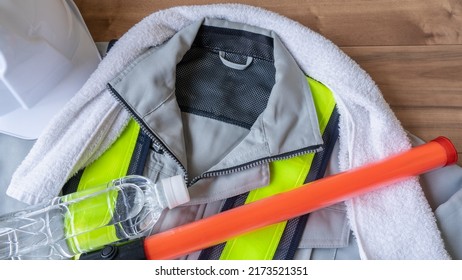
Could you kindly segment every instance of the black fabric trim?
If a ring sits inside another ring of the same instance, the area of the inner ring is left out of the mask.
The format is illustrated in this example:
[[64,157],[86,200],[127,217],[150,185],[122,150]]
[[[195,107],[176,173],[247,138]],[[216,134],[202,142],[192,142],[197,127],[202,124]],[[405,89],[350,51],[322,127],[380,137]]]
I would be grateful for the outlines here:
[[[143,175],[144,169],[149,152],[152,140],[141,129],[138,135],[136,144],[132,154],[129,167],[127,171],[126,175]],[[124,221],[115,226],[116,236],[123,238],[133,229],[133,223],[131,219]],[[134,201],[123,201],[121,197],[118,195],[115,207],[118,209],[115,213],[123,213],[128,210],[125,209],[126,205],[134,205]]]
[[232,35],[233,36],[244,37],[251,40],[270,46],[268,47],[273,47],[273,38],[272,38],[268,36],[248,31],[243,30],[226,28],[213,26],[202,25],[199,30],[197,36],[202,36],[207,33],[212,34]]
[[316,167],[321,171],[316,173],[315,172],[311,173],[310,171],[307,177],[307,181],[309,182],[323,178],[332,154],[335,145],[338,139],[339,135],[339,115],[337,107],[335,107],[330,119],[326,127],[324,134],[323,133],[324,148],[323,152],[318,155],[318,154],[314,157],[322,157],[322,159],[317,161]]
[[[127,195],[125,196],[117,196],[115,207],[111,221],[111,222],[107,224],[113,224],[114,222],[114,215],[117,213],[125,213],[129,212],[128,208],[129,209],[135,205],[135,195]],[[114,225],[115,231],[117,237],[123,239],[128,235],[135,235],[138,229],[134,224],[135,221],[132,219],[127,219]],[[119,217],[115,220],[121,220]],[[128,189],[129,192],[134,190]],[[126,200],[127,197],[131,200]]]
[[127,175],[143,175],[144,169],[149,152],[152,140],[141,130],[140,130],[130,163],[127,173]]
[[122,240],[115,243],[104,246],[103,248],[95,251],[81,254],[78,259],[81,260],[147,260],[144,248],[145,237],[137,239],[128,241],[129,240]]
[[[198,259],[201,260],[217,260],[220,258],[221,254],[224,249],[226,242],[224,242],[205,249],[204,248],[201,252]],[[220,212],[223,212],[239,206],[244,205],[249,193],[248,191],[247,193],[246,193],[229,198],[224,203]]]
[[224,242],[208,248],[202,250],[198,258],[198,260],[218,260],[226,245],[226,242]]
[[[339,114],[336,106],[335,107],[327,126],[323,135],[324,144],[324,148],[322,152],[316,154],[313,160],[312,166],[306,178],[305,183],[311,182],[323,178],[325,173],[336,142],[339,136],[339,126],[338,128]],[[273,259],[282,260],[288,260],[293,259],[297,250],[305,228],[309,215],[308,214],[289,220],[287,223],[280,242]]]
[[196,109],[189,107],[190,106],[179,105],[179,107],[182,112],[189,113],[200,116],[220,121],[234,125],[250,130],[253,124],[251,123],[241,122],[237,120],[225,117],[226,116],[219,115]]
[[73,193],[77,191],[79,183],[84,171],[84,169],[81,169],[78,173],[71,177],[65,184],[62,189],[62,194],[65,195]]
[[241,30],[209,26],[202,25],[200,28],[192,45],[194,47],[202,47],[214,50],[220,50],[237,54],[250,56],[272,62],[274,62],[273,45],[274,47],[273,38],[268,36],[247,31]]
[[111,50],[114,45],[118,40],[119,39],[113,39],[109,41],[106,51],[106,54]]

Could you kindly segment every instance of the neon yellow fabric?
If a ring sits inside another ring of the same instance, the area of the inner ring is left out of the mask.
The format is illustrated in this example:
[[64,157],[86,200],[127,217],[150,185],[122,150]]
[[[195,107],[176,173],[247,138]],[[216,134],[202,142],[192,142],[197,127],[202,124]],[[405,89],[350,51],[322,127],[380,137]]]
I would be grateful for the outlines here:
[[[68,240],[68,247],[75,252],[82,250],[87,250],[97,248],[101,246],[118,240],[114,226],[105,226],[111,221],[113,212],[117,199],[117,193],[115,192],[104,197],[100,196],[70,206],[68,213],[70,213],[65,219],[65,229],[67,236],[73,236],[75,232],[83,232],[89,229],[97,229],[77,236]],[[106,188],[106,184],[112,180],[126,175],[129,167],[140,129],[139,125],[134,120],[130,120],[126,128],[115,143],[102,155],[94,162],[85,168],[81,178],[76,193],[70,197],[80,196],[89,192],[94,192]]]
[[[268,260],[273,258],[284,230],[287,222],[281,222],[243,235],[230,240],[226,244],[222,253],[220,259],[225,260]],[[306,154],[301,156],[285,160],[277,161],[270,163],[271,180],[269,185],[259,189],[250,192],[245,203],[249,203],[283,192],[291,190],[302,185],[310,169],[315,154]],[[322,84],[308,77],[307,79],[312,93],[319,123],[321,134],[324,132],[335,106],[335,101],[332,94],[329,89]]]

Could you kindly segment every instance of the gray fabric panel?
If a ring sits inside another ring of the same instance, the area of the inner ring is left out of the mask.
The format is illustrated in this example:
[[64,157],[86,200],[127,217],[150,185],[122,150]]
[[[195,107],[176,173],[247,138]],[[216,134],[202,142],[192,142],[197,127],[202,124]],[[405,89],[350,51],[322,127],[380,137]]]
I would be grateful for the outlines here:
[[[350,230],[350,234],[348,246],[342,247],[337,249],[335,256],[336,261],[337,260],[360,260],[359,250],[355,237],[354,237],[352,232]],[[321,249],[313,249],[316,250],[323,250]]]
[[[427,199],[433,210],[437,209],[442,204],[449,200],[452,196],[462,188],[462,167],[456,165],[452,165],[429,172],[425,173],[420,176],[420,182]],[[408,133],[410,139],[413,146],[418,146],[424,144],[424,141],[412,134]]]
[[186,204],[189,205],[207,203],[235,196],[244,193],[248,191],[268,185],[270,179],[269,168],[268,164],[263,164],[238,172],[234,172],[229,174],[216,177],[202,179],[192,186],[189,189],[191,200]]
[[215,18],[205,18],[203,24],[207,26],[219,26],[225,28],[240,30],[267,36],[272,36],[272,31],[262,28],[250,25],[244,24],[239,22],[235,22],[227,21]]
[[171,96],[158,108],[153,112],[145,116],[144,121],[152,127],[156,127],[158,129],[153,131],[163,144],[167,147],[186,169],[188,168],[187,163],[187,156],[183,133],[183,124],[181,120],[181,112],[173,95],[169,95]]
[[[437,219],[438,224],[442,233],[443,238],[445,242],[446,248],[451,257],[455,259],[462,259],[462,188],[446,202],[437,208],[435,212]],[[462,183],[460,186],[462,187]]]
[[[423,190],[430,205],[434,211],[437,221],[438,226],[441,232],[447,250],[453,259],[462,259],[462,182],[462,167],[457,165],[449,166],[426,173],[420,176],[420,180]],[[420,145],[425,142],[413,135],[408,134],[414,147]]]
[[359,251],[355,238],[353,236],[352,232],[350,232],[349,242],[347,246],[338,248],[305,248],[307,249],[302,248],[298,249],[293,259],[300,260],[360,260]]
[[313,247],[310,258],[312,260],[335,260],[336,256],[337,249],[335,248],[330,248],[314,249]]
[[11,179],[12,174],[23,160],[30,150],[35,141],[31,140],[25,140],[0,133],[0,204],[0,215],[11,212],[21,210],[27,206],[27,204],[18,201],[6,195],[6,191]]
[[179,167],[174,161],[164,154],[161,154],[152,150],[149,153],[144,170],[143,175],[151,179],[155,183],[165,178],[170,177],[177,175],[182,174],[182,170]]
[[428,201],[433,210],[437,209],[438,206],[446,202],[457,192],[462,188],[462,167],[455,165],[453,166],[449,166],[426,173],[420,176],[420,182],[425,194]]
[[311,258],[312,253],[314,249],[310,248],[300,248],[298,249],[297,249],[294,255],[294,260],[310,260]]
[[350,234],[350,228],[347,221],[346,214],[346,210],[343,203],[341,203],[313,212],[309,215],[305,230],[299,245],[299,248],[339,248],[348,246]]
[[[263,121],[270,151],[272,155],[288,152],[306,147],[317,145],[323,143],[318,123],[316,111],[311,92],[304,73],[299,68],[297,64],[278,37],[274,34],[274,55],[276,71],[276,83],[273,88],[272,93],[268,102],[267,109],[263,114]],[[289,137],[289,131],[305,132],[304,137]],[[290,127],[290,130],[284,129]]]
[[190,180],[208,170],[227,154],[248,134],[248,130],[241,127],[223,122],[218,122],[212,119],[192,114],[182,113],[183,124],[189,124],[183,127],[186,146],[188,172]]

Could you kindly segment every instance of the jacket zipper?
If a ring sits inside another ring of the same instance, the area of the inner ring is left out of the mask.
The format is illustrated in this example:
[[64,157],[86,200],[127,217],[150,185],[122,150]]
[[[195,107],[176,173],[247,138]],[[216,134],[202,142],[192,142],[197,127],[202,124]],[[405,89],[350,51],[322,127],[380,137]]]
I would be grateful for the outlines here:
[[143,132],[153,141],[153,145],[160,151],[163,151],[169,157],[176,162],[183,172],[186,185],[189,187],[201,179],[212,177],[221,176],[246,170],[262,164],[274,161],[287,159],[303,155],[305,154],[318,152],[322,150],[322,145],[316,145],[279,155],[260,159],[237,166],[219,170],[204,173],[190,180],[189,181],[187,170],[174,154],[169,151],[166,146],[145,123],[133,110],[110,84],[107,84],[107,88],[111,94],[140,126]]
[[187,186],[189,186],[189,180],[188,175],[186,169],[183,165],[177,158],[176,156],[167,149],[165,144],[157,137],[153,131],[151,131],[145,123],[133,110],[120,95],[110,84],[107,84],[107,87],[112,96],[115,98],[130,115],[140,126],[141,130],[153,141],[153,146],[159,151],[163,151],[170,158],[175,162],[176,162],[181,169],[184,173],[184,179]]
[[265,163],[269,163],[269,162],[288,159],[310,153],[314,153],[318,152],[322,150],[322,145],[316,145],[294,151],[279,155],[260,159],[253,161],[237,166],[220,170],[208,172],[203,173],[203,174],[192,179],[190,183],[191,185],[198,181],[198,180],[211,177],[220,176],[226,175],[231,173],[243,171]]

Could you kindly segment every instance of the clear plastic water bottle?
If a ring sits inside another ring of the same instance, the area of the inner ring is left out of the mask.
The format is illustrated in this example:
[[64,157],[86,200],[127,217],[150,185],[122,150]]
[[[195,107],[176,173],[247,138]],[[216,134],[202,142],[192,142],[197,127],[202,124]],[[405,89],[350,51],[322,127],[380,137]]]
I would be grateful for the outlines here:
[[106,185],[99,186],[83,191],[55,198],[45,203],[33,206],[22,211],[7,214],[0,217],[0,259],[68,259],[78,254],[95,250],[101,248],[105,245],[117,241],[134,239],[146,235],[157,221],[165,208],[173,208],[189,201],[189,195],[183,177],[179,175],[161,180],[157,185],[147,178],[140,176],[129,176],[114,180]]

